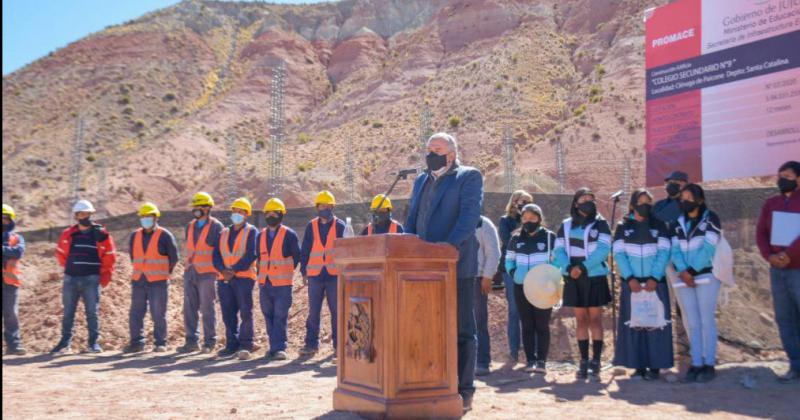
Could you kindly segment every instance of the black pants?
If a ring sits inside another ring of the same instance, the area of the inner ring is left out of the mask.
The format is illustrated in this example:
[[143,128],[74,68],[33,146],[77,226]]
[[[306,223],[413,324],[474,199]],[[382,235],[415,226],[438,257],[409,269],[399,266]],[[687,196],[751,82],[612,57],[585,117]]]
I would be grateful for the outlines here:
[[522,326],[522,341],[528,364],[538,361],[546,362],[550,341],[550,333],[549,326],[552,309],[540,309],[535,307],[526,299],[522,285],[514,284],[514,294]]

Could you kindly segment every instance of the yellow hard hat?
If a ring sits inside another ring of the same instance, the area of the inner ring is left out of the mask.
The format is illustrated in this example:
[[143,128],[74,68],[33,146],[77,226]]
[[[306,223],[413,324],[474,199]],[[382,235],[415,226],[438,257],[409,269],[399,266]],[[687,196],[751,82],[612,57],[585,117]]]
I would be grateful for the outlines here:
[[279,212],[285,215],[286,213],[286,208],[284,203],[278,198],[270,198],[265,204],[263,210],[264,213],[270,212],[272,211]]
[[9,216],[12,220],[16,220],[16,212],[10,205],[4,204],[2,206],[2,214],[5,215]]
[[[383,194],[377,194],[373,199],[371,205],[371,210],[375,210],[379,209],[379,204],[381,209],[385,209],[392,210],[392,203],[388,197],[384,198],[386,196]],[[381,203],[382,199],[384,201]]]
[[160,212],[158,208],[155,204],[150,202],[146,202],[139,208],[138,216],[141,217],[149,216],[153,215],[160,218]]
[[193,197],[191,203],[191,207],[202,206],[209,206],[214,207],[214,201],[211,195],[205,192],[197,192]]
[[314,204],[317,205],[321,204],[325,204],[336,205],[335,197],[331,192],[327,190],[323,190],[317,194]]
[[231,209],[238,209],[246,211],[247,215],[250,216],[252,215],[252,206],[249,200],[244,197],[242,197],[235,200],[231,205]]

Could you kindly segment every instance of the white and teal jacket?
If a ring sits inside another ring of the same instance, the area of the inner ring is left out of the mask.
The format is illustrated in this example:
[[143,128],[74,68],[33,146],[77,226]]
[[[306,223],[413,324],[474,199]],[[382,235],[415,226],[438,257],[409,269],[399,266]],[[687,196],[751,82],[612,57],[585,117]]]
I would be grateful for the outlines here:
[[555,234],[547,229],[541,227],[532,234],[528,234],[525,230],[519,229],[513,233],[508,243],[505,262],[505,266],[506,272],[512,274],[515,283],[521,285],[530,269],[541,264],[552,263],[552,257],[556,239]]
[[671,261],[678,272],[687,271],[694,276],[710,274],[713,267],[712,263],[721,234],[721,223],[717,214],[702,207],[701,212],[702,216],[697,220],[688,219],[685,215],[681,215],[675,223],[671,224]]
[[628,280],[635,278],[641,281],[645,281],[650,278],[660,282],[664,281],[665,270],[670,258],[671,246],[668,230],[665,224],[653,218],[647,221],[638,222],[632,216],[628,216],[618,224],[614,234],[613,253],[621,278]]
[[568,275],[568,269],[575,265],[582,265],[586,270],[588,277],[605,276],[609,273],[607,261],[611,248],[611,232],[607,221],[598,214],[595,218],[581,225],[573,225],[573,218],[565,219],[558,231],[555,249],[555,265],[559,267],[564,275]]

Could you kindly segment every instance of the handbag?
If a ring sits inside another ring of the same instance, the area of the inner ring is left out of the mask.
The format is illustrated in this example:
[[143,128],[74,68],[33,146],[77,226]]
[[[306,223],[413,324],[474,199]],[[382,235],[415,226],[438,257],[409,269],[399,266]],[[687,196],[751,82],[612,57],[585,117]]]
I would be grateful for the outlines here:
[[631,293],[631,313],[630,320],[625,323],[628,327],[638,329],[662,329],[670,322],[665,319],[664,306],[655,291],[643,291],[635,293]]

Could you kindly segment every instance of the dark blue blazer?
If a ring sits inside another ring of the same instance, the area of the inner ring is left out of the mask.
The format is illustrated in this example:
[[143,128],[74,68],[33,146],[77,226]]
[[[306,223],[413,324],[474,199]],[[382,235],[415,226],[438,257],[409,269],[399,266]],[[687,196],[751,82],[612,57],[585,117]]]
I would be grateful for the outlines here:
[[[428,242],[446,242],[456,247],[459,251],[459,258],[457,270],[457,278],[477,277],[478,264],[477,259],[479,245],[475,234],[481,213],[483,194],[483,181],[481,173],[475,168],[464,166],[458,166],[452,171],[444,176],[433,197],[426,236],[421,238]],[[427,181],[434,182],[433,178],[426,172],[416,178],[413,189],[408,217],[404,227],[406,233],[417,234],[417,219],[422,189]]]

